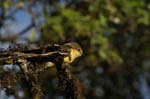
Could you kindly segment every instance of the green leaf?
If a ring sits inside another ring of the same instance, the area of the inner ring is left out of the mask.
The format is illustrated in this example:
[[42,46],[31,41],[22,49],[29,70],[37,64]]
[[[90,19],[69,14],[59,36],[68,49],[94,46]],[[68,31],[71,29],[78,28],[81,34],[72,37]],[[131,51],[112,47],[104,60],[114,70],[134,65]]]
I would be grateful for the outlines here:
[[36,35],[35,31],[32,31],[30,35],[30,40],[31,42],[35,41]]
[[115,51],[111,51],[110,55],[112,59],[112,61],[117,61],[115,62],[122,63],[123,61],[121,57],[119,56],[121,55],[117,55],[119,54]]
[[71,9],[63,9],[61,12],[62,16],[63,16],[69,20],[71,21],[75,21],[80,19],[80,15],[79,12],[76,11]]
[[100,57],[104,60],[108,59],[107,58],[107,54],[105,50],[101,49],[99,52]]
[[106,26],[107,24],[107,20],[105,16],[101,14],[99,17],[100,23],[102,26]]

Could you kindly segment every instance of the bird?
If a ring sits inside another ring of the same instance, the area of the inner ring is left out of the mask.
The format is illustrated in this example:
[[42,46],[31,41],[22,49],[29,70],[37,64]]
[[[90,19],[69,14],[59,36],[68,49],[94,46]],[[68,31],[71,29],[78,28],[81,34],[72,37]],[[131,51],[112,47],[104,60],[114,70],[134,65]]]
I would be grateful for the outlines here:
[[74,42],[69,42],[71,43],[64,43],[66,44],[62,45],[62,48],[66,48],[67,51],[68,49],[69,55],[65,57],[64,58],[64,62],[67,63],[71,64],[75,59],[81,56],[82,56],[83,52],[82,48],[81,47],[78,43]]
[[[74,42],[68,42],[70,43],[66,43],[62,45],[60,45],[60,49],[59,52],[60,54],[66,52],[68,52],[68,55],[65,56],[63,60],[65,62],[63,63],[70,64],[76,59],[81,56],[82,56],[83,52],[82,48],[78,43]],[[47,67],[54,67],[55,65],[55,64],[51,62],[48,62],[46,63]]]

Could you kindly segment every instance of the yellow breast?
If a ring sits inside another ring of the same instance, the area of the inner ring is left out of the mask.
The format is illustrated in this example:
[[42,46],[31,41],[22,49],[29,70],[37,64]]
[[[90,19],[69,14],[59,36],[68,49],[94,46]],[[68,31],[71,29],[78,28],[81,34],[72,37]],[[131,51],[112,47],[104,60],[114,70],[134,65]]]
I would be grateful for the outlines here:
[[74,49],[71,49],[70,54],[70,55],[64,58],[64,62],[68,63],[72,63],[77,57],[81,56],[81,54],[78,50]]

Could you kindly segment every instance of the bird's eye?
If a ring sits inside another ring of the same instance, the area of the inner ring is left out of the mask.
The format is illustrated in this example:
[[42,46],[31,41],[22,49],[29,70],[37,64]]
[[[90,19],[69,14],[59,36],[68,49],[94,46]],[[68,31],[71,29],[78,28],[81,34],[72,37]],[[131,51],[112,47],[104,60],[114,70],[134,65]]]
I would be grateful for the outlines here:
[[82,53],[82,50],[81,49],[77,49],[78,51]]
[[82,50],[78,49],[76,50],[80,51]]

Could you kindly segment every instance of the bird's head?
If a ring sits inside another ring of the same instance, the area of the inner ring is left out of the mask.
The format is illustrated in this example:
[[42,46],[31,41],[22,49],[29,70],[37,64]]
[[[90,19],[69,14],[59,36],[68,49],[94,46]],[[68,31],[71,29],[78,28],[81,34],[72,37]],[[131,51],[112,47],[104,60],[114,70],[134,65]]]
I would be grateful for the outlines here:
[[70,63],[72,63],[76,58],[80,57],[83,53],[83,51],[81,47],[78,43],[74,42],[69,42],[71,43],[67,43],[62,46],[64,46],[68,48],[70,52],[70,53],[69,57],[66,57],[65,60],[66,61]]

